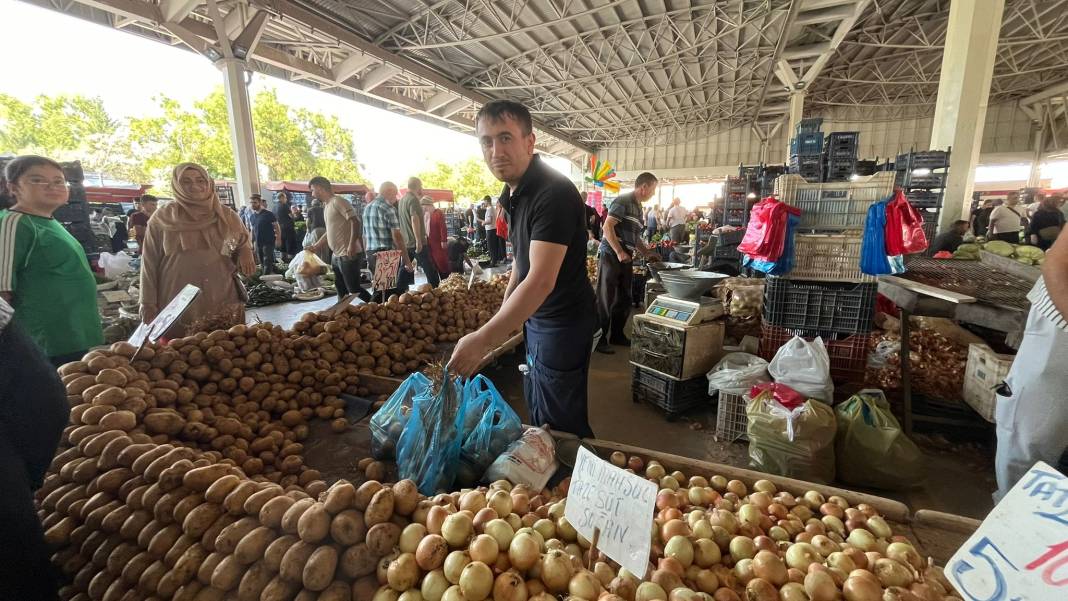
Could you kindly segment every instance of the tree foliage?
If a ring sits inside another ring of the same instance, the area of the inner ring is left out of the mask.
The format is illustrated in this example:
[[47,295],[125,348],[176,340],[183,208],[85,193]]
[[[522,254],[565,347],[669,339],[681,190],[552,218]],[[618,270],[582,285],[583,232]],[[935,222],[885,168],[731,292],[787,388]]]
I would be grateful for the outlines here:
[[488,195],[495,198],[500,194],[503,184],[494,177],[482,161],[474,156],[463,161],[452,163],[438,162],[432,167],[418,176],[426,188],[440,188],[452,190],[458,199],[470,201],[478,200]]
[[[86,170],[136,182],[168,183],[171,169],[178,163],[190,161],[202,164],[212,176],[221,179],[234,179],[235,171],[225,97],[221,87],[187,109],[174,99],[161,95],[156,98],[160,110],[158,115],[117,120],[109,116],[101,100],[75,95],[39,96],[30,104],[0,93],[0,153],[38,153],[61,160],[81,160]],[[352,133],[341,125],[336,117],[289,106],[280,101],[275,90],[263,90],[252,99],[252,117],[261,172],[269,180],[306,180],[316,175],[322,175],[334,181],[359,183],[364,180],[357,162]]]

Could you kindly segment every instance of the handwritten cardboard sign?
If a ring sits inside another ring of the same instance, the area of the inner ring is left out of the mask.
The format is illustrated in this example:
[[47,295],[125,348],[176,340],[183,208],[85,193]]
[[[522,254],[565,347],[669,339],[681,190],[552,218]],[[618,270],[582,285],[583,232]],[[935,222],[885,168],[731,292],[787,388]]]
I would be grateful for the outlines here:
[[649,561],[651,541],[651,528],[658,489],[655,484],[602,460],[584,447],[579,447],[565,510],[565,517],[581,535],[592,541],[595,528],[600,530],[598,549],[640,578],[645,575]]
[[155,342],[175,323],[199,294],[201,289],[191,284],[187,284],[148,325],[142,322],[127,341],[138,348],[146,341]]
[[976,531],[954,555],[947,564],[945,574],[966,600],[983,601],[1038,601],[1068,598],[1068,478],[1044,462],[1037,462],[1009,492],[991,512]]
[[384,291],[396,288],[398,277],[402,259],[402,251],[392,250],[388,251],[381,251],[375,254],[375,269],[373,273],[372,287],[374,291]]

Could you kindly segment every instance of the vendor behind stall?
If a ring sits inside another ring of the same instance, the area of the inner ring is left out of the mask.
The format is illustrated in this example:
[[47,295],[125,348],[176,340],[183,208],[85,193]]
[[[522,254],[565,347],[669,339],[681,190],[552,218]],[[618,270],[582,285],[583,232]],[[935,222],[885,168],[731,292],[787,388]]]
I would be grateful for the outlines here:
[[507,184],[500,199],[507,216],[514,257],[511,276],[500,310],[482,328],[460,339],[449,363],[452,372],[471,377],[490,350],[504,342],[512,333],[524,327],[529,371],[525,380],[525,394],[533,424],[542,424],[583,437],[593,436],[587,417],[587,388],[590,353],[595,327],[594,295],[586,271],[586,242],[585,211],[576,186],[533,153],[535,141],[529,109],[512,101],[498,100],[483,105],[476,118],[476,131],[487,165],[497,179]]
[[949,229],[936,237],[930,248],[931,255],[943,251],[953,253],[964,241],[964,237],[970,228],[969,222],[963,220],[956,220]]
[[1064,353],[1068,346],[1068,293],[1068,233],[1062,230],[1055,243],[1046,254],[1041,276],[1028,296],[1031,306],[1022,342],[1008,374],[997,392],[996,415],[997,446],[995,466],[998,489],[996,496],[999,501],[1027,472],[1039,459],[1055,466],[1068,446],[1068,353]]

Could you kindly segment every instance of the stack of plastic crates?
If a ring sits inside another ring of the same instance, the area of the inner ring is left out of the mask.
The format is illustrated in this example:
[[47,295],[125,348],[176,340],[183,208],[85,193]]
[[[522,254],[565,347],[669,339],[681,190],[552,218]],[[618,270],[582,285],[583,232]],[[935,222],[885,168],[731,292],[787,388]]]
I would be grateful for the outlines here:
[[815,118],[813,119],[805,119],[798,125],[795,137],[791,139],[789,157],[789,172],[796,174],[810,181],[820,181],[822,177],[822,170],[823,134],[820,130],[822,119]]
[[748,193],[749,193],[748,180],[741,177],[728,177],[725,190],[722,225],[743,226],[747,225],[749,216]]
[[722,442],[732,442],[740,440],[748,441],[747,432],[748,419],[746,411],[747,399],[745,395],[730,393],[721,389],[718,393],[716,428],[714,436],[715,440]]
[[775,194],[783,202],[798,207],[802,211],[798,231],[826,232],[859,231],[863,230],[870,205],[889,196],[893,192],[894,178],[890,173],[885,172],[847,182],[808,182],[794,173],[785,175],[775,180]]
[[664,411],[668,421],[673,421],[680,415],[689,410],[709,403],[708,382],[703,376],[686,380],[678,380],[660,374],[655,371],[636,365],[632,365],[632,399],[634,403],[646,403],[654,405]]
[[824,158],[825,164],[823,172],[823,181],[829,182],[842,181],[848,181],[854,173],[858,150],[859,132],[833,132],[828,136],[824,149]]
[[915,151],[899,155],[895,163],[897,185],[901,187],[909,201],[922,214],[924,222],[924,231],[929,241],[934,239],[943,202],[950,161],[950,151],[929,150],[927,151]]

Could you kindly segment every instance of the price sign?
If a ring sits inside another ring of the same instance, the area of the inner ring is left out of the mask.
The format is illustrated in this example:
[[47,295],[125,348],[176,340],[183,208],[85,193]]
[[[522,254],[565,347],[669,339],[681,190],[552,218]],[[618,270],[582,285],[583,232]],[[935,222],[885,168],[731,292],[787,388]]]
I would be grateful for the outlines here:
[[378,291],[383,291],[395,288],[397,283],[399,271],[401,267],[402,251],[392,250],[387,251],[382,251],[375,254],[375,268],[372,281],[373,290]]
[[156,342],[180,317],[202,290],[191,284],[187,284],[148,325],[142,322],[127,341],[138,348],[147,341]]
[[651,542],[651,528],[658,489],[655,484],[604,461],[580,445],[577,456],[565,509],[565,516],[574,528],[587,539],[594,540],[594,530],[599,530],[598,549],[640,578],[644,576],[648,567]]
[[945,570],[946,576],[967,601],[1041,601],[1068,598],[1068,478],[1045,463],[1039,461],[1009,492],[987,517],[979,528],[951,558]]

